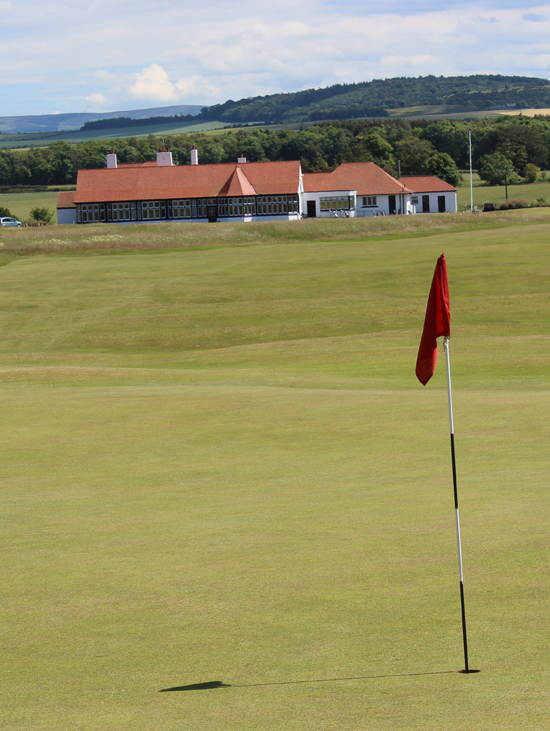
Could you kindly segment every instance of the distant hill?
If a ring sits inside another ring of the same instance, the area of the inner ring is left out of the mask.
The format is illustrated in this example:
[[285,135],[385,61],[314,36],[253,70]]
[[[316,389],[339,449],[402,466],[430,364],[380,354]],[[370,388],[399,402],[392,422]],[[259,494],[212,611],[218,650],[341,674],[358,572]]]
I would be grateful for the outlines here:
[[447,111],[468,112],[510,108],[550,108],[550,81],[546,79],[516,76],[488,75],[473,75],[452,77],[432,76],[413,78],[402,77],[352,84],[341,84],[325,88],[255,97],[235,101],[231,100],[205,109],[198,115],[200,119],[231,123],[265,122],[269,123],[302,122],[329,119],[346,119],[375,116],[386,116],[388,110],[404,107],[414,107],[443,105]]
[[[246,98],[206,107],[195,105],[183,105],[96,114],[84,112],[20,117],[0,117],[0,133],[9,134],[16,132],[39,134],[67,132],[74,129],[86,133],[114,130],[123,136],[132,134],[132,128],[165,125],[168,129],[179,125],[214,123],[218,126],[249,124],[301,124],[315,121],[400,116],[421,116],[437,109],[439,113],[476,113],[498,109],[550,109],[550,80],[532,77],[493,75],[473,75],[452,77],[432,76],[414,78],[402,77],[350,84],[339,84],[330,87]],[[15,146],[20,141],[12,140],[8,145]],[[44,139],[40,144],[48,144]]]
[[174,106],[133,110],[96,113],[86,112],[20,116],[10,116],[0,117],[0,132],[5,134],[22,133],[50,132],[65,131],[79,129],[87,122],[95,120],[119,117],[123,116],[134,120],[160,116],[165,117],[177,115],[197,115],[203,107],[199,105],[176,105]]

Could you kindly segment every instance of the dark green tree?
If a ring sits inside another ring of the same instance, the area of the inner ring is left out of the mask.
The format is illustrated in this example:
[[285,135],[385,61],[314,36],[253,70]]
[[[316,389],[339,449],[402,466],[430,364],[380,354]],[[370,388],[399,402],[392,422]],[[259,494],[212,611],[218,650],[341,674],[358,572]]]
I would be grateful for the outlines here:
[[454,160],[446,153],[436,152],[426,161],[425,172],[431,175],[435,175],[451,185],[456,186],[461,182],[461,175]]
[[479,177],[490,185],[504,185],[506,181],[509,185],[510,184],[519,182],[519,178],[514,169],[513,163],[500,152],[495,152],[480,159]]
[[428,140],[420,140],[418,137],[410,136],[396,144],[394,154],[396,158],[401,160],[401,172],[405,175],[421,175],[426,173],[428,160],[437,152],[434,146]]

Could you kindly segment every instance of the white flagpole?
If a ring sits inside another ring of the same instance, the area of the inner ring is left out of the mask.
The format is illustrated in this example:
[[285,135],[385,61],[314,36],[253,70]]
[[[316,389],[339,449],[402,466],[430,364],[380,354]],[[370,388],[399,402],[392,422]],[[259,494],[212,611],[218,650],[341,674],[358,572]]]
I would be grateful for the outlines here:
[[449,347],[449,336],[444,337],[444,347],[446,358],[449,412],[452,465],[454,494],[456,525],[460,587],[461,604],[465,670],[462,672],[470,673],[468,661],[468,656],[465,609],[462,555],[459,512],[458,501],[456,467],[454,437],[454,426],[452,402],[451,377]]
[[472,214],[474,210],[473,203],[473,183],[472,160],[472,134],[469,130],[469,150],[470,184],[470,211]]

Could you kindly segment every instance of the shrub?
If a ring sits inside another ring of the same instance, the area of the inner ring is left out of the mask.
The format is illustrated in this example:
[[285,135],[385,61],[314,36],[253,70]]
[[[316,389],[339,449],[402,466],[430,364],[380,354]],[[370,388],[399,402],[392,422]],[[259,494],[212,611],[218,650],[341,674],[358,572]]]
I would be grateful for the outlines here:
[[0,206],[0,217],[8,216],[12,216],[12,215],[9,209]]
[[500,205],[500,210],[506,210],[526,208],[529,207],[529,203],[527,201],[520,199],[512,200],[506,201]]
[[32,208],[30,212],[30,217],[38,223],[48,224],[52,223],[54,214],[50,209],[44,206],[37,206]]
[[538,175],[540,172],[540,168],[535,165],[529,162],[524,169],[524,175],[526,183],[534,183],[537,179]]

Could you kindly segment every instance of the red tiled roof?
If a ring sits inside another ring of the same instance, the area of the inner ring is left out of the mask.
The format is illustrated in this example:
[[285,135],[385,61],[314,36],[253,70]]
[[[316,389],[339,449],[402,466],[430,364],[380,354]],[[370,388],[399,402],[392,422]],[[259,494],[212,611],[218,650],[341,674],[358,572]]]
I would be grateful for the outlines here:
[[74,199],[77,191],[63,191],[58,193],[57,200],[57,209],[71,208],[75,208],[75,204]]
[[256,191],[241,168],[237,167],[227,182],[219,192],[219,196],[252,196],[256,195]]
[[[124,166],[114,169],[79,170],[75,203],[192,198],[204,198],[222,195],[261,195],[298,194],[300,174],[300,161],[284,161],[280,162],[246,163],[240,166],[236,163],[220,164],[172,166]],[[241,189],[242,193],[226,192]]]
[[157,163],[154,159],[153,161],[138,162],[130,163],[118,163],[117,166],[118,168],[125,167],[157,167]]
[[411,190],[416,193],[441,192],[456,192],[456,188],[452,186],[436,176],[404,176],[398,180],[405,185]]
[[410,193],[410,189],[387,173],[374,163],[370,162],[361,163],[344,163],[330,173],[319,173],[307,174],[303,176],[305,192],[316,192],[348,190],[356,190],[358,195],[376,195]]

